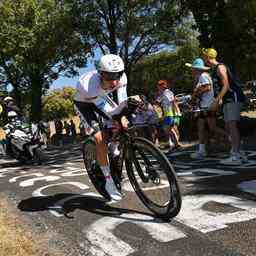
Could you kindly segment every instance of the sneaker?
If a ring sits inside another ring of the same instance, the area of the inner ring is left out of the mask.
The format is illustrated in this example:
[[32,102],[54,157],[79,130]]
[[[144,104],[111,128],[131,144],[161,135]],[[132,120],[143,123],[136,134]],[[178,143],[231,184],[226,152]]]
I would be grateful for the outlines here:
[[109,175],[110,176],[106,176],[106,181],[105,188],[112,200],[119,201],[122,199],[122,195],[121,194],[116,187],[113,180],[111,176]]
[[248,161],[248,160],[247,156],[245,152],[241,151],[240,153],[240,157],[243,163],[247,163]]
[[242,157],[241,159],[240,155],[232,155],[228,158],[220,161],[221,164],[228,165],[241,165],[242,163]]
[[191,158],[196,159],[204,159],[206,156],[207,155],[206,152],[197,151],[193,153],[190,155]]

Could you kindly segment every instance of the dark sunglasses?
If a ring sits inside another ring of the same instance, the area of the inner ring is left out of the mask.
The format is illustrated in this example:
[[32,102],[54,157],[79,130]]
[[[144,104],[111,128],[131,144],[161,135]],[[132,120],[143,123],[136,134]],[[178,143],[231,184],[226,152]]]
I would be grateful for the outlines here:
[[122,72],[101,72],[103,79],[107,81],[120,80],[120,79],[122,76],[124,72],[125,71],[120,71]]

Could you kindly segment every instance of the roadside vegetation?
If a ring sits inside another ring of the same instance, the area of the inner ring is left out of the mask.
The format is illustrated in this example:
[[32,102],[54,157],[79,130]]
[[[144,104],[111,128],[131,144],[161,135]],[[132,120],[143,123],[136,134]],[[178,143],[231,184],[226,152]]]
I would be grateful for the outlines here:
[[40,237],[27,229],[21,219],[11,211],[9,203],[5,201],[3,197],[1,197],[0,206],[0,255],[7,256],[58,256],[63,255],[58,251],[54,251],[56,249],[50,250],[45,237],[40,235]]

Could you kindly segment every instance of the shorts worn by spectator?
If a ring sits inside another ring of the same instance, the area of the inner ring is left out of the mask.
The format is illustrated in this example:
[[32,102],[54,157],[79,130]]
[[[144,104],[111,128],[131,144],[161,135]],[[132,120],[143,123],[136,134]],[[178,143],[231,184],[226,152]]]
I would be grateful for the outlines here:
[[168,138],[169,145],[169,149],[170,151],[175,148],[180,146],[179,145],[179,135],[177,131],[177,127],[175,127],[175,119],[177,107],[177,104],[175,104],[175,97],[173,93],[169,88],[170,86],[170,82],[166,80],[159,80],[157,84],[158,96],[156,100],[156,104],[157,103],[161,106],[163,114],[163,122],[162,120],[163,129],[165,133]]

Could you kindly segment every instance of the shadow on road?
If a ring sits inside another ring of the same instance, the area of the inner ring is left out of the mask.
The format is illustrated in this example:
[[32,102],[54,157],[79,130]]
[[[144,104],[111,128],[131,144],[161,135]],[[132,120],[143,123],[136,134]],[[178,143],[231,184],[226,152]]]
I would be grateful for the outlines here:
[[[78,209],[90,212],[98,215],[116,217],[128,220],[130,219],[126,216],[122,216],[122,214],[132,214],[136,213],[137,214],[146,215],[154,218],[154,215],[147,213],[133,210],[129,209],[120,208],[109,205],[107,201],[103,198],[92,196],[86,196],[78,194],[66,193],[62,193],[60,194],[56,194],[52,196],[37,197],[33,197],[23,200],[18,204],[18,208],[22,211],[30,212],[47,211],[51,210],[55,211],[59,214],[66,216],[68,218],[74,218],[70,213]],[[141,221],[145,221],[144,219]]]

